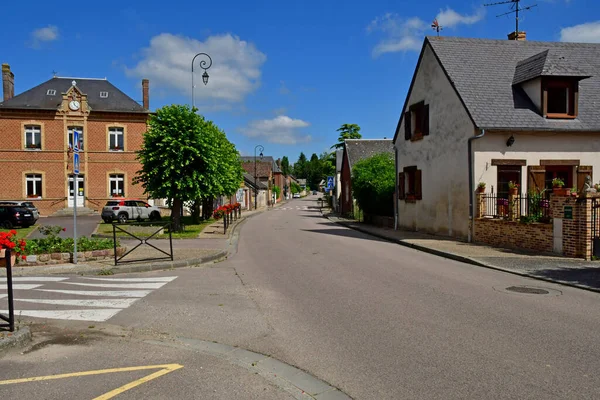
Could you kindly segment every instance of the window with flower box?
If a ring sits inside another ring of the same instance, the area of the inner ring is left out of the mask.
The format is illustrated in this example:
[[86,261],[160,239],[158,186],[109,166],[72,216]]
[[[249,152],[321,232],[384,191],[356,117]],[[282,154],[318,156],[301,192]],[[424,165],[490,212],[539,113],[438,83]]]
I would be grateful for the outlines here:
[[26,194],[27,198],[42,198],[42,174],[26,174]]
[[25,149],[30,150],[41,150],[42,145],[41,144],[41,126],[37,125],[26,125],[24,130],[25,140]]
[[124,151],[124,129],[121,127],[109,127],[109,151]]

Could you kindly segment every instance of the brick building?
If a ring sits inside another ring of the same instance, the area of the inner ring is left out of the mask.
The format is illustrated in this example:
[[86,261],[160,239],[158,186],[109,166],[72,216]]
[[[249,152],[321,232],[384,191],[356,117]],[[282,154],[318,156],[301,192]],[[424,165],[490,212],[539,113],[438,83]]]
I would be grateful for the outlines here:
[[[77,206],[85,209],[100,210],[109,197],[143,197],[143,189],[140,185],[132,186],[132,179],[140,168],[135,152],[141,148],[143,135],[146,131],[149,112],[149,80],[142,80],[143,107],[105,79],[91,79],[55,77],[14,97],[14,75],[8,64],[2,64],[3,101],[0,106],[0,167],[3,171],[4,181],[0,188],[0,199],[9,200],[27,199],[34,202],[42,215],[51,215],[57,212],[69,212],[77,200]],[[72,134],[74,129],[80,132],[80,173],[78,177],[79,194],[74,193]]]

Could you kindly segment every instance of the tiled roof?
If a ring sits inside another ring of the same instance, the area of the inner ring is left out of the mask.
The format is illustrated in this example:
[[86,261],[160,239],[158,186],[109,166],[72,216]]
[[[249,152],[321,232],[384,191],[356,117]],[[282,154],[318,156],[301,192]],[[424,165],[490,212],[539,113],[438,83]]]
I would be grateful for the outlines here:
[[[465,105],[477,128],[517,130],[545,130],[600,131],[600,114],[597,109],[600,104],[600,44],[476,39],[449,37],[426,37],[425,44],[429,44],[438,58]],[[522,82],[537,73],[556,76],[592,77],[579,81],[579,97],[578,118],[570,120],[545,119],[535,107],[523,90],[512,84],[515,79]]]
[[[263,162],[257,161],[256,166],[256,173],[257,177],[262,178],[269,178],[271,174],[272,168],[272,163],[268,162]],[[241,164],[243,169],[254,178],[255,169],[255,165],[254,161],[243,161],[243,159]]]
[[350,170],[356,161],[357,162],[375,155],[384,153],[393,154],[394,148],[392,139],[345,139],[345,144]]
[[[71,87],[74,80],[76,81],[76,86],[82,93],[87,95],[88,103],[92,111],[115,112],[125,112],[146,113],[148,112],[137,102],[106,80],[102,79],[62,78],[55,77],[6,101],[0,103],[0,109],[27,109],[56,110],[60,105],[62,101],[62,94],[68,91]],[[100,92],[108,92],[108,97],[100,97]],[[47,95],[49,89],[53,91],[54,95]]]
[[[256,160],[257,158],[257,162],[268,162],[272,163],[272,167],[273,173],[282,173],[281,169],[280,168],[277,164],[272,156],[264,156],[261,158],[257,155]],[[240,158],[242,162],[242,163],[247,162],[254,162],[255,158],[254,156],[241,156]]]

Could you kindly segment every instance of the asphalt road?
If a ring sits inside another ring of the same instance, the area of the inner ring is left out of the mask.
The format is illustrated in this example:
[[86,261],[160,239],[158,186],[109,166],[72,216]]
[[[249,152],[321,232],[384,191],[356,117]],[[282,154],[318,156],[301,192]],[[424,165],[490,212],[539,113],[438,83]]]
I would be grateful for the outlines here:
[[[456,262],[384,242],[326,221],[317,209],[316,196],[293,201],[250,218],[238,230],[237,253],[224,262],[207,267],[105,277],[113,282],[74,277],[21,291],[30,301],[16,304],[25,311],[18,319],[31,324],[38,345],[24,354],[13,352],[0,359],[0,380],[123,367],[178,364],[184,367],[126,392],[118,398],[213,398],[218,399],[289,398],[280,386],[219,357],[210,356],[189,345],[172,347],[179,340],[214,341],[265,354],[301,369],[348,393],[354,399],[600,399],[600,350],[596,340],[600,328],[599,295]],[[126,376],[110,374],[0,386],[0,394],[18,398],[91,398],[146,375],[145,369]],[[116,301],[125,295],[77,293],[72,290],[87,291],[149,290],[134,302]],[[95,310],[102,307],[72,300],[97,299],[116,312],[57,312],[64,309]],[[506,287],[522,285],[544,288],[548,294],[523,294],[506,291]],[[149,289],[133,283],[134,278],[169,282]],[[43,318],[35,310],[55,311]],[[85,320],[87,314],[97,316],[95,321]]]
[[[62,232],[61,232],[59,236],[73,238],[73,232],[74,220],[72,216],[68,217],[40,217],[37,222],[38,226],[47,225],[58,225],[67,230]],[[77,233],[78,237],[87,236],[89,238],[96,228],[102,221],[99,215],[77,216]],[[35,230],[30,234],[29,238],[43,238],[44,236],[39,231]]]

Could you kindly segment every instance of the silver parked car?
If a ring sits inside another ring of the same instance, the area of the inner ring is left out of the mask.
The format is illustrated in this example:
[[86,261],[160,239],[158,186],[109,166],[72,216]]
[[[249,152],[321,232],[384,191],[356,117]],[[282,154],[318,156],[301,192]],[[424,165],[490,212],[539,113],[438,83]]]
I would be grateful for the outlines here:
[[101,216],[106,223],[117,220],[121,223],[125,223],[129,220],[140,220],[148,219],[152,221],[156,221],[161,219],[160,210],[155,206],[153,206],[142,200],[134,199],[117,199],[115,200],[109,200],[103,208]]

